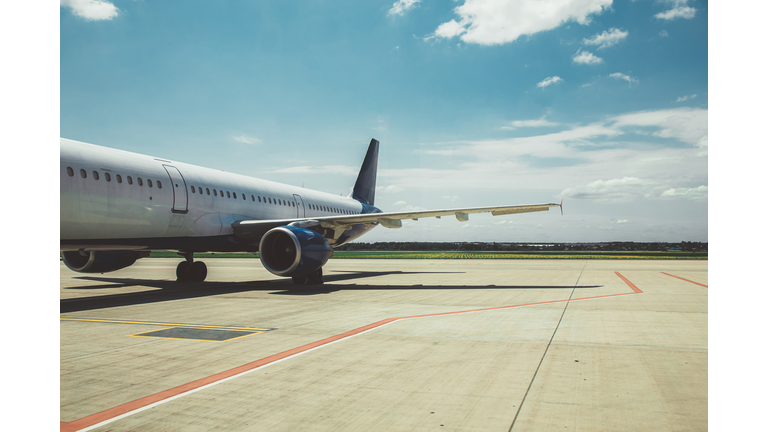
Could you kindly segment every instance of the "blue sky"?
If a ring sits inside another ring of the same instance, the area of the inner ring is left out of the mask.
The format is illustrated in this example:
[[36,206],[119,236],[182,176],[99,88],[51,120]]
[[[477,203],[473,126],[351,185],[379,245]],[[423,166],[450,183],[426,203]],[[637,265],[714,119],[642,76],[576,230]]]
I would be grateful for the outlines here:
[[60,0],[60,136],[306,187],[348,195],[370,138],[381,140],[377,206],[389,211],[565,201],[564,211],[497,217],[474,215],[467,224],[447,219],[408,221],[400,230],[375,229],[360,241],[708,241],[708,3],[702,0],[422,1],[317,1],[313,2],[191,1],[180,2]]

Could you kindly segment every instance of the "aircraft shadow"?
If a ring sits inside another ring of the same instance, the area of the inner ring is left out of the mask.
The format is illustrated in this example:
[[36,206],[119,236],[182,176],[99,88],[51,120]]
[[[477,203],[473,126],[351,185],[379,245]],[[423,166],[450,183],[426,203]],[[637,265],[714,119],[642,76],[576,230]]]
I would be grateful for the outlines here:
[[[154,288],[158,290],[65,299],[60,299],[60,313],[64,313],[187,299],[251,291],[271,291],[271,295],[305,296],[327,294],[340,291],[361,290],[436,290],[459,289],[481,290],[494,289],[570,289],[574,286],[520,285],[468,285],[454,286],[432,285],[384,285],[330,284],[336,282],[350,281],[378,276],[447,273],[465,273],[463,272],[416,272],[391,271],[387,272],[349,272],[345,274],[333,274],[324,276],[325,285],[296,285],[289,279],[261,281],[182,283],[166,280],[156,280],[127,278],[77,277],[79,279],[103,282],[105,284],[68,287],[64,289],[92,290],[136,286]],[[579,286],[578,288],[596,288],[603,285]]]

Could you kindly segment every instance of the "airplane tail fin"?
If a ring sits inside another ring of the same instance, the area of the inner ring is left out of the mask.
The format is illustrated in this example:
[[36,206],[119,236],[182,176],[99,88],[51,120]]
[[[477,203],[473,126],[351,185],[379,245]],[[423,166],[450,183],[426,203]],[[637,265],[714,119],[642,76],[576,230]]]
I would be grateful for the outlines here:
[[363,203],[370,205],[374,205],[377,171],[377,166],[379,145],[379,141],[372,139],[367,152],[356,182],[351,197]]

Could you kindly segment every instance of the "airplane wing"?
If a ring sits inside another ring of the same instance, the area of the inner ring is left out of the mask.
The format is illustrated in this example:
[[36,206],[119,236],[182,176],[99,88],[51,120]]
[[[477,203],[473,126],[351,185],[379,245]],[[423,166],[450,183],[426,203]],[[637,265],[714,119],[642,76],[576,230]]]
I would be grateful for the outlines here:
[[469,214],[478,213],[490,213],[494,216],[543,211],[547,211],[552,207],[560,207],[562,212],[562,200],[560,204],[552,203],[546,204],[468,208],[437,210],[426,210],[401,212],[371,213],[352,215],[337,215],[321,217],[274,220],[243,220],[232,222],[232,227],[237,236],[246,240],[257,240],[267,230],[278,226],[291,225],[306,228],[317,226],[334,229],[336,239],[346,230],[350,229],[353,224],[372,224],[377,223],[387,228],[402,228],[402,220],[410,219],[415,221],[421,218],[435,217],[439,219],[443,216],[455,216],[458,221],[469,221]]

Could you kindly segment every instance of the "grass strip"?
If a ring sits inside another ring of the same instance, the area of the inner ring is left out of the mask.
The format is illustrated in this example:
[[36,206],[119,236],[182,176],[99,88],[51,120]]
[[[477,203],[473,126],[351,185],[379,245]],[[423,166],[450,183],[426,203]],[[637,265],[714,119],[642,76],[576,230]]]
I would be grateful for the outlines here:
[[[708,260],[708,252],[663,252],[641,251],[549,251],[533,252],[529,251],[519,252],[485,251],[459,251],[453,252],[435,251],[335,251],[332,259],[646,259],[679,260]],[[194,258],[259,258],[258,253],[195,253]],[[155,258],[182,258],[177,252],[163,251],[153,251],[149,256]]]

